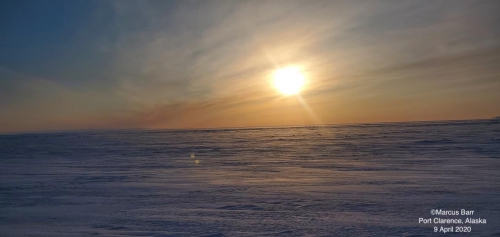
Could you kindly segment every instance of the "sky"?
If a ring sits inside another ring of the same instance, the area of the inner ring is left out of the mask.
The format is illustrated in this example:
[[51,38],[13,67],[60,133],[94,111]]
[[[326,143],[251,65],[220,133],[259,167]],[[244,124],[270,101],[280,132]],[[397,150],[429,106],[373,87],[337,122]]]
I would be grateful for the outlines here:
[[[15,1],[5,0],[0,2],[0,133],[88,129],[167,128],[171,129],[359,123],[438,120],[483,119],[500,115],[500,1],[425,1],[315,1],[267,0],[245,1],[79,1]],[[298,95],[285,96],[273,87],[273,74],[278,68],[299,67],[306,79],[306,85]]]

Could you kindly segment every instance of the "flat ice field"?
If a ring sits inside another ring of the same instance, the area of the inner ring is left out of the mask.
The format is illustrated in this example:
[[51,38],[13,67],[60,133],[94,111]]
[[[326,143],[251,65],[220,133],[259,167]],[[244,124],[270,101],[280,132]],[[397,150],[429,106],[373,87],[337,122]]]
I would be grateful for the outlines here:
[[[305,127],[206,130],[186,131],[140,130],[6,135],[0,136],[0,236],[434,236],[500,236],[500,122],[489,120],[399,123]],[[431,209],[454,210],[474,210],[473,218],[487,219],[487,224],[419,224],[419,218],[459,218],[465,220],[466,216],[432,216]],[[471,233],[434,233],[434,226],[471,226]]]

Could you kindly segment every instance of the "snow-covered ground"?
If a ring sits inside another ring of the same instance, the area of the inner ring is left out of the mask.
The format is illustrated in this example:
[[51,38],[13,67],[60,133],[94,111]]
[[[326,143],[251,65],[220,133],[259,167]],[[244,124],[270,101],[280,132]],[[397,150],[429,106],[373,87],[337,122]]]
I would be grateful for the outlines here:
[[[473,121],[402,123],[301,127],[181,131],[143,130],[5,135],[0,136],[0,236],[432,236],[434,225],[418,224],[418,218],[435,218],[430,213],[431,209],[455,210],[466,209],[475,211],[473,218],[485,218],[488,224],[464,225],[473,227],[471,234],[451,236],[500,236],[500,122],[477,120]],[[435,236],[448,236],[440,233]]]

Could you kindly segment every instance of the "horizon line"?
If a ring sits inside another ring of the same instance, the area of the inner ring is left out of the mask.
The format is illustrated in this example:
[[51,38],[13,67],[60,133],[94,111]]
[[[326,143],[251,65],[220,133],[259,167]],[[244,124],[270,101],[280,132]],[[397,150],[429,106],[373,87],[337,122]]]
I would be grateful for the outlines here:
[[490,118],[459,119],[430,120],[419,120],[397,121],[370,122],[362,123],[339,123],[321,124],[299,125],[286,125],[278,126],[274,125],[268,126],[258,126],[236,127],[208,127],[186,128],[117,128],[113,129],[99,128],[79,129],[61,130],[51,130],[29,131],[10,132],[4,133],[0,132],[0,136],[24,135],[35,134],[48,134],[71,133],[101,132],[110,131],[128,131],[132,130],[139,131],[137,130],[146,131],[195,131],[228,130],[266,129],[279,128],[288,128],[311,127],[341,126],[358,125],[382,124],[386,124],[390,123],[395,124],[407,123],[430,122],[441,122],[464,121],[489,120],[494,120],[497,116]]

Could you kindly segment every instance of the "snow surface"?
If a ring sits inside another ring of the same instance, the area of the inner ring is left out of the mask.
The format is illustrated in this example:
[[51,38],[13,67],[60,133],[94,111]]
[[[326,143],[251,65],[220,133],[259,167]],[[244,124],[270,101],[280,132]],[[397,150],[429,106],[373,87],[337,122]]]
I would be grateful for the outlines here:
[[431,218],[430,209],[437,208],[451,210],[462,209],[475,210],[474,217],[488,219],[486,225],[472,225],[472,236],[500,236],[500,122],[489,120],[469,121],[396,123],[303,127],[201,130],[182,131],[160,130],[94,131],[57,133],[0,135],[0,236],[433,236],[433,225],[418,224],[418,217]]

